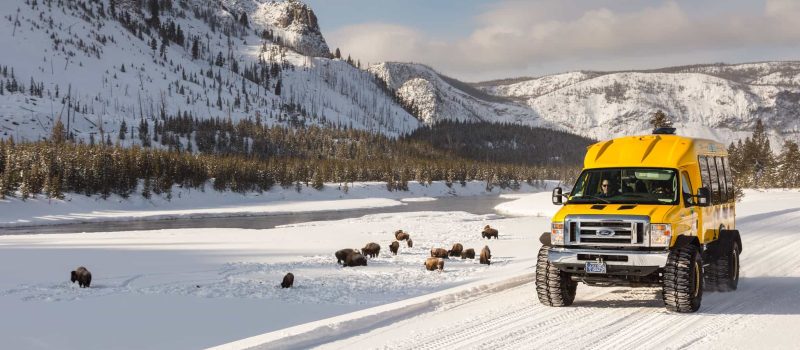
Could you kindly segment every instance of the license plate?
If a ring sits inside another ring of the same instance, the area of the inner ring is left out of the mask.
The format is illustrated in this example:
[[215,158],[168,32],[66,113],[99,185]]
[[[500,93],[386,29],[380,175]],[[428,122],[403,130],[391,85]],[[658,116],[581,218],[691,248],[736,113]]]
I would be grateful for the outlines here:
[[605,262],[586,262],[585,271],[588,273],[604,274],[607,273],[607,266]]

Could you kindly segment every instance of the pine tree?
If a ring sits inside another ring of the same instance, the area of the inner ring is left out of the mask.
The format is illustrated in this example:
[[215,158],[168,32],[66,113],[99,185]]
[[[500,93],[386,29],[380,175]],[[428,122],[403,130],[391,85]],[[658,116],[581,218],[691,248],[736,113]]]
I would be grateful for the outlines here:
[[60,145],[64,143],[66,138],[66,133],[64,125],[59,117],[54,124],[51,133],[51,141],[56,144]]
[[275,95],[279,96],[281,95],[282,87],[282,79],[279,79],[276,84],[274,94],[275,92]]
[[195,36],[192,41],[192,46],[191,50],[192,54],[192,58],[193,60],[197,60],[199,56],[199,45],[198,40]]
[[149,0],[148,3],[148,7],[150,11],[151,15],[151,22],[153,26],[159,26],[160,22],[159,20],[159,16],[160,8],[158,0]]
[[239,23],[243,26],[247,28],[249,28],[249,23],[248,19],[247,14],[243,12],[239,20]]
[[339,48],[337,47],[334,54],[334,58],[339,59],[341,59],[341,53]]
[[663,111],[659,110],[652,114],[649,122],[653,129],[664,127],[672,127],[673,125],[670,117],[666,115]]
[[752,161],[753,177],[753,185],[757,187],[769,187],[770,183],[773,178],[774,164],[774,156],[771,149],[769,139],[762,121],[759,118],[756,123],[751,141],[750,152],[746,152],[746,160]]
[[779,162],[779,186],[786,188],[796,188],[800,187],[800,151],[796,142],[790,141],[785,141]]
[[126,138],[127,129],[127,125],[125,121],[123,120],[120,126],[120,128],[118,138],[120,140],[125,140]]

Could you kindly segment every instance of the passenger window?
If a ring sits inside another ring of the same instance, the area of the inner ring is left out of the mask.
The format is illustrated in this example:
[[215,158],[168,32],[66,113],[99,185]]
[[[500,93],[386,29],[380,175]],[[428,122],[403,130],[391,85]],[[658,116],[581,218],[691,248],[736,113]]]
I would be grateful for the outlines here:
[[706,187],[710,190],[711,188],[709,180],[709,172],[708,168],[707,157],[701,155],[698,159],[698,164],[700,169],[701,175],[701,181],[702,187]]
[[711,198],[712,196],[711,204],[716,204],[720,203],[720,191],[718,179],[718,174],[714,160],[714,157],[708,157],[707,159],[709,170],[709,180],[711,184]]
[[726,181],[726,185],[728,196],[728,201],[731,202],[735,201],[735,193],[733,185],[733,179],[729,163],[728,156],[723,159],[724,170]]
[[725,203],[728,201],[727,186],[723,163],[723,157],[714,157],[718,174],[719,185],[720,195],[720,203]]
[[687,172],[682,172],[681,177],[682,188],[683,196],[685,207],[689,207],[694,205],[694,200],[693,196],[691,183],[688,176]]

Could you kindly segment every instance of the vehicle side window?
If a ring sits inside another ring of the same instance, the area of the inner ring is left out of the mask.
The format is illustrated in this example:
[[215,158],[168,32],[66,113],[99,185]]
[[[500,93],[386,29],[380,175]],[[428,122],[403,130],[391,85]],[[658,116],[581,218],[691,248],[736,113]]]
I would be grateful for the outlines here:
[[718,179],[718,174],[714,160],[714,157],[707,157],[706,159],[708,163],[709,173],[709,180],[711,184],[711,204],[720,204],[720,191]]
[[723,158],[723,162],[726,181],[726,186],[728,194],[728,201],[731,202],[735,201],[735,193],[733,185],[733,180],[732,173],[730,168],[729,161],[727,157]]
[[691,183],[688,175],[685,171],[681,173],[681,180],[683,196],[685,207],[689,207],[694,205],[694,201]]
[[711,190],[711,187],[709,179],[710,177],[708,168],[707,157],[703,156],[699,156],[698,159],[698,164],[700,169],[701,177],[701,181],[702,187],[709,188],[707,189]]
[[725,203],[728,201],[727,184],[723,163],[723,157],[714,157],[718,174],[719,184],[720,199],[720,203]]

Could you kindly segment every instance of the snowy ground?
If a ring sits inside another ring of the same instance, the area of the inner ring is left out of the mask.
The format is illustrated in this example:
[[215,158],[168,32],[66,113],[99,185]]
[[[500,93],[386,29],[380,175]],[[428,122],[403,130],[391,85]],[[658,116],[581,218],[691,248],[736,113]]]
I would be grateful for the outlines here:
[[[462,294],[456,289],[449,292],[458,297],[448,299],[440,295],[431,295],[434,305],[409,314],[388,324],[371,325],[363,315],[372,315],[373,319],[393,308],[389,305],[318,322],[311,328],[322,336],[303,331],[303,326],[247,339],[220,347],[225,348],[255,347],[263,348],[317,345],[325,349],[366,348],[411,349],[471,348],[513,349],[526,348],[609,348],[638,349],[644,348],[751,349],[755,348],[796,349],[800,341],[800,250],[797,227],[800,222],[800,191],[746,191],[746,198],[737,207],[737,225],[742,232],[743,244],[741,279],[738,290],[732,293],[709,293],[704,295],[703,306],[697,314],[676,314],[665,311],[657,289],[595,288],[580,285],[575,304],[567,308],[551,308],[541,305],[536,299],[531,270],[517,272],[516,280],[528,278],[527,283],[517,283],[513,277],[487,283],[496,288],[490,293]],[[540,244],[532,241],[522,256],[515,256],[517,261],[532,261],[531,252]],[[341,329],[340,334],[320,332],[326,328]],[[506,267],[499,267],[494,271],[502,276]],[[506,210],[522,210],[506,203]],[[525,204],[528,199],[522,199],[516,204]]]
[[[454,212],[385,213],[351,219],[289,225],[267,230],[221,229],[192,229],[45,235],[0,236],[0,309],[6,317],[0,318],[0,334],[4,348],[22,349],[43,348],[73,349],[140,348],[187,349],[227,344],[221,348],[274,347],[375,348],[571,348],[575,347],[666,348],[795,348],[800,341],[800,245],[795,228],[800,221],[800,191],[747,192],[744,201],[738,205],[738,222],[744,241],[740,290],[730,294],[706,294],[699,314],[677,315],[665,311],[655,289],[591,288],[581,285],[573,308],[548,308],[538,304],[531,281],[539,234],[548,227],[546,216],[505,217]],[[449,248],[455,241],[477,250],[488,244],[494,255],[492,266],[482,266],[475,260],[450,259],[442,273],[425,271],[422,264],[431,247]],[[331,253],[345,247],[359,248],[372,241],[382,244],[381,256],[370,261],[367,267],[341,268]],[[80,289],[69,283],[68,272],[83,264],[94,273],[92,289]],[[397,257],[387,253],[394,229],[410,231],[415,247],[402,246]],[[504,212],[517,212],[536,198],[549,202],[549,193],[520,196],[517,205],[504,204]],[[483,241],[479,232],[487,223],[500,229],[500,240]],[[296,274],[295,288],[283,290],[277,286],[286,271]]]
[[14,198],[0,199],[0,233],[6,227],[53,225],[85,222],[150,220],[185,218],[274,215],[281,214],[341,210],[352,210],[403,205],[404,202],[435,201],[434,197],[496,195],[503,193],[524,193],[540,190],[523,183],[519,191],[503,190],[495,186],[492,191],[487,191],[484,182],[474,181],[462,186],[458,183],[449,188],[444,182],[434,182],[428,185],[409,181],[409,191],[388,192],[383,182],[371,182],[350,184],[346,190],[339,184],[328,184],[320,191],[303,185],[298,193],[295,188],[283,189],[277,186],[268,192],[241,194],[229,192],[218,192],[208,188],[204,191],[174,188],[171,201],[160,195],[147,200],[137,194],[126,200],[114,195],[105,201],[96,196],[85,196],[77,194],[68,194],[64,201],[44,198],[35,198],[24,201]]
[[[505,218],[495,215],[477,215],[460,212],[414,212],[370,215],[352,219],[291,225],[265,230],[223,229],[191,229],[43,235],[0,236],[0,274],[7,277],[0,280],[0,307],[8,317],[0,318],[0,337],[8,348],[67,348],[96,349],[119,348],[152,348],[175,349],[212,346],[263,333],[431,293],[493,277],[496,271],[503,268],[523,270],[517,257],[530,255],[524,251],[531,248],[531,226],[546,226],[545,219]],[[491,267],[479,264],[477,260],[450,259],[442,273],[424,271],[423,262],[432,247],[450,248],[456,241],[477,250],[489,243],[495,256]],[[360,248],[370,241],[382,245],[381,256],[370,260],[368,267],[342,268],[337,265],[332,252],[344,248]],[[92,289],[80,289],[68,281],[69,271],[80,265],[86,265],[93,273]],[[413,249],[402,243],[399,255],[393,256],[387,251],[394,231],[401,228],[410,233],[414,243]],[[482,241],[479,233],[487,223],[500,229],[500,240]],[[295,273],[295,289],[283,290],[277,286],[285,272]],[[88,331],[92,336],[75,337]]]

